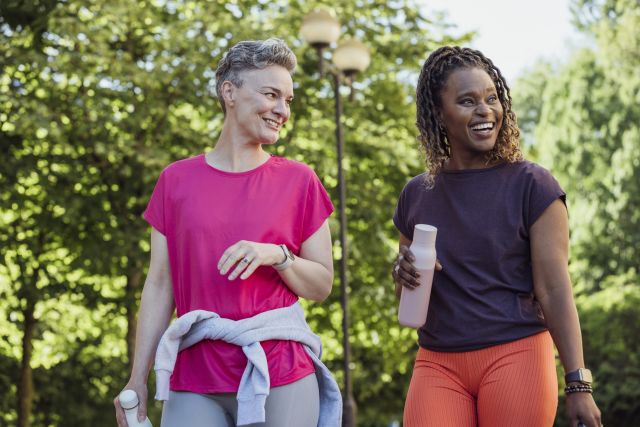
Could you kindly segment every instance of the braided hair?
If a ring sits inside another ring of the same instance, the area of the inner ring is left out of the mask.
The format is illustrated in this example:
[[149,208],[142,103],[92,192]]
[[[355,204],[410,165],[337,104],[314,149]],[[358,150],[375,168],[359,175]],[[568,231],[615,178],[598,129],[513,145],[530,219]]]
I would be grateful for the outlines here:
[[431,53],[423,65],[418,82],[416,95],[417,113],[417,125],[419,132],[419,140],[426,156],[425,162],[428,173],[426,179],[427,188],[432,188],[438,175],[447,159],[451,156],[450,147],[444,127],[438,118],[438,112],[441,107],[441,93],[451,73],[456,70],[467,68],[479,68],[488,73],[496,88],[498,96],[504,112],[503,122],[494,147],[486,155],[486,163],[502,160],[512,163],[522,160],[523,156],[519,146],[519,131],[516,120],[516,116],[512,109],[512,101],[509,88],[500,70],[494,65],[492,61],[477,50],[455,46],[444,46]]

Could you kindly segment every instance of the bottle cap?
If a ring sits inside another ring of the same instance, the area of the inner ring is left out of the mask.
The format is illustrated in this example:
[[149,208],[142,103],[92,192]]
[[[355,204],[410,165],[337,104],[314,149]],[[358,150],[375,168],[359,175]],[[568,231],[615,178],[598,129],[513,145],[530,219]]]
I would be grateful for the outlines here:
[[139,400],[137,395],[135,391],[127,389],[122,391],[119,396],[119,400],[121,405],[123,409],[130,409],[135,407],[139,404]]
[[437,228],[433,226],[425,224],[416,224],[414,228],[413,242],[421,246],[426,246],[430,247],[435,245],[436,238],[437,232]]

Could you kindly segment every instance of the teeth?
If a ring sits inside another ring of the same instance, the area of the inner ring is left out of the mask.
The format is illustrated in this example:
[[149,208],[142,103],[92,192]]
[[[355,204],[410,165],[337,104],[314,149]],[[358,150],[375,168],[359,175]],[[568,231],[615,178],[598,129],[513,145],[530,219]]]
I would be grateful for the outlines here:
[[279,125],[279,123],[273,120],[269,119],[265,119],[266,122],[274,126],[274,127],[278,127]]
[[478,130],[493,129],[493,124],[491,123],[483,123],[475,125],[472,128],[472,130]]

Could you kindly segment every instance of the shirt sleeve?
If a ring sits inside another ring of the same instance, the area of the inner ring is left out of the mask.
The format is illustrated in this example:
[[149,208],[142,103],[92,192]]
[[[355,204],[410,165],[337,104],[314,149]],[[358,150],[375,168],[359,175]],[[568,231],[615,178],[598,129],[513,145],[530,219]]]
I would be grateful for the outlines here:
[[538,166],[533,170],[532,179],[529,196],[529,205],[527,223],[527,228],[531,227],[548,207],[557,199],[559,199],[566,204],[566,194],[557,181],[548,170]]
[[147,206],[143,214],[143,218],[152,226],[164,235],[166,235],[165,228],[165,201],[166,197],[165,190],[166,173],[163,171],[157,181],[154,189]]
[[309,237],[315,233],[334,210],[333,205],[327,192],[320,180],[315,173],[311,170],[311,176],[309,180],[304,209],[302,232],[302,242],[306,241]]
[[408,223],[408,212],[407,212],[409,208],[408,203],[409,203],[408,199],[409,183],[403,189],[399,197],[398,203],[397,203],[393,217],[394,226],[406,237],[412,240],[413,236],[413,228]]

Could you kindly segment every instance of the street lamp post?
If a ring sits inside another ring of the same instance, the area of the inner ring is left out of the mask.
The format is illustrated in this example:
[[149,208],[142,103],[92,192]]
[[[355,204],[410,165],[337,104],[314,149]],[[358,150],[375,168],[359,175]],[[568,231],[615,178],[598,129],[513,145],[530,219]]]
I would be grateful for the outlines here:
[[[340,93],[340,89],[343,76],[347,78],[350,86],[356,73],[362,71],[368,66],[370,58],[366,47],[354,38],[340,43],[334,52],[333,57],[335,68],[328,68],[333,77],[333,83],[335,106],[335,123],[339,200],[339,216],[340,230],[339,235],[341,254],[339,267],[340,285],[340,300],[343,316],[342,321],[343,343],[343,369],[344,375],[343,398],[343,427],[356,427],[356,405],[353,397],[350,367],[350,353],[347,274],[348,248],[346,238],[346,188],[342,161],[344,156],[341,119],[342,113],[342,99]],[[319,61],[319,70],[321,77],[325,72],[325,66],[323,60],[323,50],[339,39],[340,25],[332,11],[327,9],[318,9],[306,15],[301,29],[301,33],[304,39],[317,50]]]

